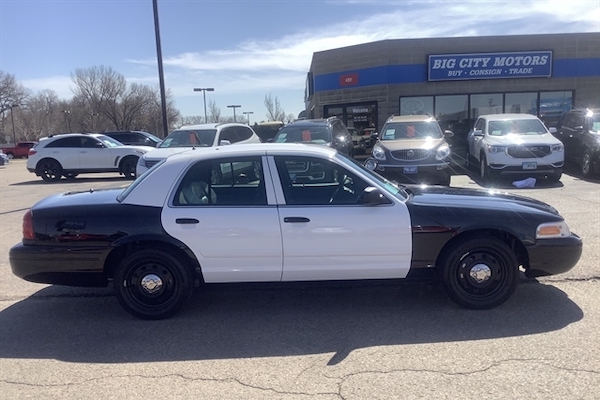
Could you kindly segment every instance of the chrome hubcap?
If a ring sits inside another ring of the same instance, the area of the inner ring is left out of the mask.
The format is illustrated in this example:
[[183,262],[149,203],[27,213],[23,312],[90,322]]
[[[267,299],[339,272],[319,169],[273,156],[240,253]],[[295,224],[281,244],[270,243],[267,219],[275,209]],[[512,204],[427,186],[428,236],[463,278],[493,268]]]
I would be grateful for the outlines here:
[[491,278],[492,274],[491,269],[487,265],[483,264],[476,264],[470,269],[469,274],[472,279],[476,282],[480,284],[486,282]]
[[149,294],[153,294],[158,292],[162,289],[163,285],[163,281],[157,275],[153,274],[148,274],[143,277],[141,281],[141,287]]

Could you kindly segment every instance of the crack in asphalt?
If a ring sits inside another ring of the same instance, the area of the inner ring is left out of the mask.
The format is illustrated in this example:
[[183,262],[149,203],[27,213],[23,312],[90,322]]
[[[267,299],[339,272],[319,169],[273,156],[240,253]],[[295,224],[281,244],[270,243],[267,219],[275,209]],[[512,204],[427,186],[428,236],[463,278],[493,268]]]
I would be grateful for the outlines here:
[[[534,363],[537,365],[542,365],[562,371],[600,375],[600,371],[580,368],[572,368],[555,365],[548,360],[544,359],[522,359],[512,358],[491,363],[486,367],[465,371],[457,372],[440,370],[426,369],[403,368],[384,371],[376,371],[372,370],[355,372],[338,376],[333,376],[326,374],[320,375],[337,383],[332,383],[339,388],[337,391],[310,392],[282,390],[247,383],[238,378],[231,377],[223,378],[190,377],[183,374],[151,375],[118,375],[114,376],[88,379],[77,382],[73,382],[57,384],[39,384],[28,382],[0,379],[0,382],[11,385],[17,385],[31,387],[47,388],[68,387],[80,385],[92,382],[104,381],[108,379],[133,378],[151,379],[153,380],[167,378],[178,378],[192,382],[198,381],[202,382],[235,383],[244,387],[270,393],[312,397],[317,396],[335,396],[341,399],[346,399],[342,392],[344,383],[351,378],[363,375],[372,374],[378,374],[385,375],[389,374],[410,372],[415,373],[430,373],[447,376],[467,376],[487,372],[502,365],[510,363]],[[310,369],[316,367],[313,365],[304,370],[300,375]]]

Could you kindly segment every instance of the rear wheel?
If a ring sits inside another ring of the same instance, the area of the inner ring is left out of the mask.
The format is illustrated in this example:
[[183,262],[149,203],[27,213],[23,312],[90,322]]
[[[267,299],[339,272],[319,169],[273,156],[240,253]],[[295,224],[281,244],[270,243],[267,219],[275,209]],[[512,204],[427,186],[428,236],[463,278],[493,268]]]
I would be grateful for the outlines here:
[[153,249],[141,249],[133,252],[124,257],[117,267],[114,277],[114,291],[119,302],[130,314],[143,319],[162,319],[170,317],[179,311],[192,294],[193,288],[193,281],[192,276],[179,259],[165,251]]
[[126,178],[131,179],[135,179],[136,175],[136,167],[138,159],[134,157],[126,157],[121,163],[121,172]]
[[474,309],[487,309],[495,307],[505,302],[514,292],[518,283],[519,272],[517,259],[513,251],[507,244],[496,238],[490,237],[481,237],[469,239],[458,244],[443,257],[442,281],[450,298],[458,304],[464,307]]
[[62,176],[62,168],[61,164],[57,161],[53,159],[42,159],[38,164],[36,169],[36,173],[45,181],[50,182],[59,181]]
[[587,178],[591,177],[593,173],[592,168],[592,159],[590,151],[587,149],[585,149],[582,156],[580,164],[581,166],[581,172],[584,177]]

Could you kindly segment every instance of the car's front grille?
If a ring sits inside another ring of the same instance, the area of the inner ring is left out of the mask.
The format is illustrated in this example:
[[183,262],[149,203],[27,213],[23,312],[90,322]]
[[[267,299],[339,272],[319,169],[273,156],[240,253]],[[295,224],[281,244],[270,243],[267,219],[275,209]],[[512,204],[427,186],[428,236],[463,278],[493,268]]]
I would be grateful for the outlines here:
[[425,159],[429,157],[432,151],[425,149],[409,149],[407,150],[397,150],[391,152],[392,157],[398,160],[405,161],[416,161]]
[[550,146],[546,145],[521,145],[519,146],[512,146],[507,149],[507,154],[514,158],[539,158],[544,157],[550,154],[551,150]]

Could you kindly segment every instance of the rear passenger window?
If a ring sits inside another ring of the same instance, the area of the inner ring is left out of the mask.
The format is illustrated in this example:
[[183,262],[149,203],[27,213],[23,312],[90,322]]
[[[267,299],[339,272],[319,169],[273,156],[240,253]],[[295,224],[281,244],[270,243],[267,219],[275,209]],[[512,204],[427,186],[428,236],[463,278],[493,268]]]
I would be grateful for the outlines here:
[[262,162],[261,157],[243,157],[232,159],[210,160],[198,162],[189,170],[180,184],[175,194],[173,202],[174,206],[246,206],[267,205],[266,191],[263,177]]

